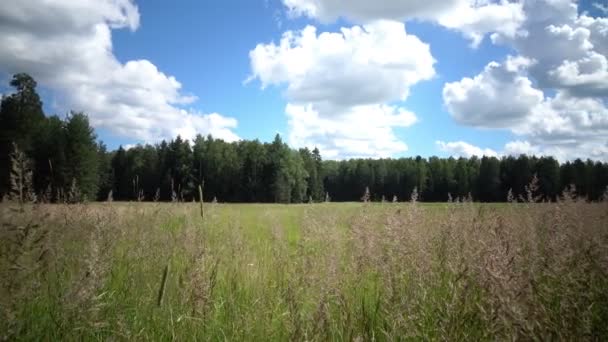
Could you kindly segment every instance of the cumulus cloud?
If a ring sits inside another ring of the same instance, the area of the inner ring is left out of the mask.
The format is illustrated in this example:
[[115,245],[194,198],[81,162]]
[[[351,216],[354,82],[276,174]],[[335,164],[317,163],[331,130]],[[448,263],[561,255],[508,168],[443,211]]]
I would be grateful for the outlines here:
[[284,5],[286,6],[292,15],[301,15],[319,19],[325,22],[335,20],[342,17],[357,21],[368,21],[380,19],[386,19],[401,20],[419,17],[428,18],[447,13],[458,6],[461,0],[435,0],[423,1],[381,0],[372,2],[364,0],[353,0],[348,2],[337,0],[283,0]]
[[448,110],[456,121],[460,123],[477,127],[492,128],[507,128],[520,125],[531,114],[531,110],[543,100],[543,93],[532,86],[532,82],[521,73],[533,63],[530,59],[522,58],[508,57],[505,63],[490,62],[485,68],[483,72],[473,78],[466,77],[459,81],[445,84],[443,91],[443,99]]
[[318,19],[323,22],[333,21],[341,17],[357,22],[367,22],[380,19],[397,20],[420,19],[435,22],[445,27],[461,31],[466,36],[471,39],[474,46],[478,45],[486,33],[493,32],[500,32],[506,36],[514,36],[524,18],[521,3],[504,0],[498,1],[480,0],[429,0],[425,1],[409,0],[379,0],[375,1],[361,0],[342,1],[338,0],[282,0],[292,16],[305,16]]
[[572,97],[560,91],[556,96],[546,99],[533,109],[526,125],[514,129],[515,133],[532,137],[539,141],[554,143],[569,144],[586,141],[608,142],[608,109],[602,99]]
[[571,161],[577,158],[605,159],[608,154],[608,143],[604,144],[590,143],[584,142],[578,146],[588,152],[582,154],[572,154],[572,150],[568,146],[560,145],[556,145],[536,144],[526,140],[515,140],[505,144],[502,150],[496,151],[486,148],[482,148],[462,141],[450,142],[437,141],[436,143],[438,150],[445,152],[455,157],[488,156],[500,157],[509,156],[517,157],[521,155],[536,156],[550,156],[555,158],[561,162]]
[[473,156],[482,157],[482,156],[497,157],[499,154],[495,151],[491,149],[487,148],[481,148],[463,141],[448,142],[440,141],[436,141],[436,145],[439,150],[447,153],[452,156],[469,158]]
[[233,131],[237,124],[236,120],[217,114],[202,114],[180,107],[196,100],[195,96],[182,94],[181,85],[174,77],[160,71],[148,60],[132,60],[123,64],[117,60],[112,51],[111,29],[129,28],[134,31],[139,27],[139,9],[131,0],[35,1],[23,1],[9,0],[0,9],[0,71],[7,73],[28,72],[41,84],[58,92],[65,107],[88,112],[93,126],[108,129],[117,134],[145,141],[153,141],[181,134],[186,138],[192,138],[195,133],[210,134],[229,140],[237,140],[237,136]]
[[519,55],[515,57],[509,56],[502,63],[490,62],[478,76],[463,78],[459,81],[445,84],[443,91],[444,104],[451,115],[457,122],[470,126],[510,130],[521,139],[505,146],[505,153],[523,152],[553,155],[563,160],[579,157],[586,157],[608,160],[608,108],[606,102],[608,94],[608,18],[595,18],[579,14],[576,2],[569,0],[539,0],[523,2],[526,18],[516,35],[492,34],[494,43],[510,45]]
[[608,142],[608,109],[602,98],[580,97],[572,96],[568,91],[559,91],[552,97],[545,96],[543,92],[533,87],[525,72],[530,63],[515,62],[519,67],[513,68],[514,58],[508,58],[504,64],[493,62],[489,63],[482,73],[472,79],[464,77],[461,81],[445,84],[443,93],[444,101],[451,115],[459,122],[470,126],[508,129],[517,135],[526,138],[526,144],[517,143],[507,146],[506,151],[525,151],[552,154],[564,160],[574,156],[608,159],[605,146]]
[[602,96],[608,94],[608,58],[595,52],[591,52],[588,56],[575,61],[564,60],[557,68],[548,72],[548,77],[563,88],[567,89],[572,93],[576,95],[589,96]]
[[420,41],[417,37],[407,34],[404,24],[390,21],[378,21],[367,25],[343,28],[339,32],[325,32],[318,34],[315,27],[309,26],[300,31],[289,31],[284,33],[279,44],[259,44],[250,53],[252,78],[258,78],[263,86],[287,84],[287,96],[290,101],[301,103],[311,102],[343,107],[406,99],[413,84],[434,76],[433,59],[428,45]]
[[498,31],[491,36],[495,43],[511,46],[521,55],[539,62],[529,69],[530,74],[537,82],[541,89],[561,88],[566,89],[574,96],[608,96],[608,64],[606,60],[608,53],[608,18],[602,17],[593,18],[584,14],[579,15],[577,3],[572,0],[539,0],[523,2],[523,8],[526,18],[516,35],[506,35]]
[[317,33],[316,28],[309,26],[300,31],[289,31],[284,33],[279,43],[259,44],[250,54],[252,74],[249,80],[258,79],[263,87],[285,85],[288,104],[286,110],[289,121],[291,143],[297,146],[323,145],[323,152],[337,158],[352,156],[386,156],[406,150],[407,146],[396,137],[393,128],[409,126],[415,122],[415,115],[402,108],[387,103],[406,100],[412,85],[435,76],[434,61],[428,45],[406,32],[404,24],[391,21],[376,21],[366,25],[343,28],[338,32]]
[[[363,23],[379,19],[404,20],[414,19],[431,21],[448,28],[460,31],[469,38],[474,46],[479,44],[487,32],[491,34],[492,42],[513,48],[515,56],[509,56],[503,61],[489,63],[479,74],[446,84],[443,90],[444,105],[458,123],[475,127],[508,129],[522,139],[505,146],[505,150],[551,152],[566,157],[576,154],[606,158],[607,132],[605,127],[608,90],[608,18],[579,12],[578,3],[574,0],[499,1],[485,0],[412,1],[382,0],[372,2],[363,0],[346,1],[332,0],[282,0],[293,16],[305,16],[327,22],[340,18]],[[594,8],[605,15],[605,6],[595,3]]]
[[496,151],[492,149],[479,147],[463,141],[446,142],[442,141],[436,141],[436,146],[439,151],[445,152],[454,157],[462,157],[469,158],[474,156],[478,157],[487,156],[500,158],[506,156],[512,156],[517,157],[521,155],[536,156],[552,156],[561,161],[565,161],[568,159],[566,153],[558,147],[543,147],[534,145],[528,141],[516,140],[505,144],[502,150]]
[[526,141],[517,140],[506,143],[504,149],[504,154],[509,155],[515,156],[524,155],[536,155],[540,154],[539,147],[533,146],[530,142]]
[[512,37],[518,34],[520,26],[525,19],[522,4],[517,2],[502,1],[493,3],[488,1],[460,1],[458,6],[448,13],[441,15],[437,18],[438,23],[442,26],[462,32],[466,37],[470,39],[472,47],[477,47],[481,42],[487,33],[499,32],[506,37]]
[[396,137],[392,127],[409,127],[418,120],[414,114],[406,110],[392,106],[384,105],[366,105],[352,107],[333,116],[324,115],[315,110],[313,104],[301,105],[287,104],[286,111],[289,121],[289,143],[294,146],[317,146],[326,158],[337,159],[364,157],[390,157],[396,153],[406,151],[408,146]]

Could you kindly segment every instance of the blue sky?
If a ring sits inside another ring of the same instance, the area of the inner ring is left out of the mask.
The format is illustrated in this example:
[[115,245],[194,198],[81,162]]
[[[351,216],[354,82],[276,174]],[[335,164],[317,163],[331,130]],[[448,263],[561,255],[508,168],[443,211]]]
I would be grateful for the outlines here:
[[[236,117],[240,123],[237,131],[242,138],[271,141],[278,131],[284,136],[287,132],[287,124],[284,112],[286,101],[279,86],[261,90],[258,82],[242,84],[251,72],[248,54],[258,43],[279,40],[283,31],[300,29],[314,21],[305,19],[293,20],[288,19],[281,1],[237,1],[231,0],[220,3],[193,1],[182,1],[172,4],[153,2],[143,2],[138,4],[142,19],[140,28],[135,32],[119,29],[114,35],[115,55],[122,61],[144,58],[151,60],[161,69],[175,76],[183,85],[186,91],[196,94],[201,99],[193,106],[203,112],[217,112]],[[502,58],[508,50],[485,42],[477,49],[467,48],[468,41],[459,34],[430,23],[412,22],[407,25],[407,30],[431,45],[432,54],[437,60],[437,78],[417,84],[404,106],[420,115],[420,123],[412,127],[399,129],[396,134],[410,146],[408,150],[395,156],[446,154],[437,150],[435,143],[436,139],[459,140],[469,138],[475,143],[492,148],[500,148],[508,141],[510,134],[506,132],[482,131],[455,124],[443,107],[441,90],[445,82],[456,80],[482,69],[488,61]],[[318,25],[325,31],[336,31],[347,22]],[[112,147],[118,143],[136,143],[132,140],[108,137],[108,142]],[[282,21],[279,27],[278,18]]]
[[[248,139],[271,140],[278,131],[292,147],[318,146],[327,158],[451,155],[551,154],[563,159],[586,157],[605,160],[608,155],[608,76],[606,57],[608,46],[608,23],[605,1],[542,0],[510,1],[431,0],[423,2],[390,0],[341,2],[336,0],[196,1],[57,1],[52,5],[35,0],[14,1],[15,11],[0,8],[2,45],[9,47],[0,53],[0,71],[6,81],[12,73],[26,71],[39,80],[47,113],[62,114],[73,108],[87,112],[101,139],[111,148],[184,135],[213,134],[227,140]],[[282,41],[287,31],[293,39]],[[0,92],[10,91],[3,85]]]

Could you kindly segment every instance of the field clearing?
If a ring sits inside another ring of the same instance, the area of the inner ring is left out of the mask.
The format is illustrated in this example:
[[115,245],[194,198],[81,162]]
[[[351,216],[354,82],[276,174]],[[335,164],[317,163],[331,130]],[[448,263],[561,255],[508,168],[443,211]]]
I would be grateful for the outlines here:
[[315,340],[501,340],[514,338],[540,340],[606,340],[608,331],[608,204],[568,200],[557,203],[484,204],[468,203],[329,203],[290,205],[268,204],[204,204],[204,216],[198,203],[105,203],[27,206],[20,210],[18,205],[0,204],[0,290],[0,339],[21,340],[254,340],[258,341]]

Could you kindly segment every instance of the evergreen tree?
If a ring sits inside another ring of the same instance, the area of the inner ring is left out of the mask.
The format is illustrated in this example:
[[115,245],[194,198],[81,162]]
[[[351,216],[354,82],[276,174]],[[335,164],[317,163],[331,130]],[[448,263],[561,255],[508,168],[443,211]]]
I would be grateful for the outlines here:
[[454,171],[454,179],[456,186],[456,191],[452,194],[456,197],[465,198],[470,191],[469,175],[468,173],[467,160],[464,158],[459,158],[456,164]]
[[183,139],[179,136],[169,144],[169,152],[167,160],[168,169],[170,170],[170,175],[173,182],[174,190],[180,200],[188,199],[194,196],[195,188],[194,178],[192,174],[192,153],[189,142]]
[[302,158],[301,154],[294,150],[289,153],[288,165],[290,177],[291,197],[290,201],[293,203],[303,203],[308,199],[307,194],[309,174],[304,166],[304,162]]
[[555,200],[560,193],[561,192],[559,188],[560,182],[559,178],[560,174],[559,163],[552,157],[541,157],[536,164],[536,173],[539,184],[539,190],[544,198],[547,200]]
[[268,147],[268,153],[270,161],[268,169],[272,201],[280,203],[288,203],[291,199],[291,194],[290,177],[288,165],[289,159],[289,153],[288,149],[282,140],[279,134],[276,134],[274,141]]
[[239,153],[242,164],[241,177],[241,196],[239,200],[251,202],[261,202],[266,200],[267,196],[266,194],[269,190],[265,187],[264,180],[264,169],[269,162],[266,148],[257,140],[252,141],[242,141],[239,146]]
[[499,195],[500,193],[500,173],[499,162],[497,158],[484,156],[482,157],[479,172],[479,176],[477,182],[477,191],[480,201],[489,202],[500,201]]
[[514,197],[525,196],[525,188],[536,173],[539,187],[537,195],[552,201],[570,184],[575,184],[579,196],[594,200],[600,199],[608,185],[608,164],[597,161],[579,159],[560,165],[555,158],[527,156],[495,158],[440,158],[356,159],[337,161],[322,161],[320,150],[292,149],[277,135],[272,143],[262,143],[256,140],[230,143],[208,136],[197,136],[192,145],[178,136],[173,140],[155,145],[138,145],[127,150],[121,147],[109,153],[104,144],[95,142],[95,135],[85,114],[71,112],[64,121],[55,116],[45,118],[34,80],[26,74],[16,74],[11,82],[16,93],[3,97],[0,107],[0,193],[7,193],[10,185],[9,156],[14,141],[22,151],[23,160],[28,160],[28,191],[46,200],[61,200],[68,193],[81,193],[89,199],[105,199],[111,190],[116,200],[154,199],[169,200],[173,197],[185,200],[198,198],[197,186],[205,181],[205,197],[229,201],[297,203],[310,200],[321,201],[328,195],[335,201],[357,201],[368,186],[371,201],[383,198],[411,198],[415,188],[423,201],[447,201],[449,192],[454,198],[471,195],[480,201],[505,201],[510,190]]
[[32,77],[23,73],[13,75],[10,85],[15,88],[16,92],[8,96],[2,98],[0,105],[0,196],[7,193],[9,186],[9,157],[14,142],[26,155],[32,155],[34,137],[38,135],[45,118],[42,108],[42,103],[39,96],[36,91],[37,84]]
[[66,159],[68,163],[66,170],[66,179],[74,181],[79,191],[86,199],[93,200],[97,198],[97,193],[99,185],[98,151],[96,141],[96,136],[92,128],[89,124],[88,117],[83,113],[71,112],[66,121]]
[[114,181],[113,186],[113,197],[118,200],[127,200],[131,198],[129,190],[129,176],[128,168],[127,157],[125,149],[120,145],[118,149],[114,154],[111,163],[111,177]]
[[314,165],[313,169],[315,173],[314,175],[309,175],[309,179],[313,179],[310,182],[310,194],[314,200],[323,201],[325,193],[324,188],[323,177],[324,179],[323,170],[323,163],[321,155],[319,150],[316,146],[312,152],[312,157]]
[[43,124],[39,134],[34,139],[34,149],[32,156],[35,165],[34,180],[36,192],[43,195],[45,201],[59,200],[56,195],[63,189],[69,187],[69,182],[66,178],[66,169],[67,165],[66,154],[66,142],[65,123],[58,116],[51,116]]
[[107,152],[107,148],[103,142],[99,142],[97,145],[98,173],[99,180],[98,187],[97,200],[104,200],[108,198],[108,193],[112,190],[114,181],[112,171],[111,154]]

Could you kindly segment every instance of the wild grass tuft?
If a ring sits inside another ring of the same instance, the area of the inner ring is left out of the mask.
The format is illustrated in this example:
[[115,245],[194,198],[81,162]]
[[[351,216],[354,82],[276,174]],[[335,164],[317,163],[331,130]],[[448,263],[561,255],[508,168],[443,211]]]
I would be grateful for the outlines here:
[[[201,207],[202,203],[130,203],[57,205],[24,203],[23,212],[10,203],[0,205],[0,291],[2,339],[104,340],[108,339],[163,340],[360,340],[604,340],[608,338],[608,215],[608,202],[590,203],[567,192],[554,203],[542,202],[531,184],[525,197],[507,204],[475,204],[468,199],[452,198],[450,203],[420,204],[415,190],[409,202],[375,203],[320,203],[300,205],[271,205],[217,204]],[[204,227],[200,224],[204,209]]]

